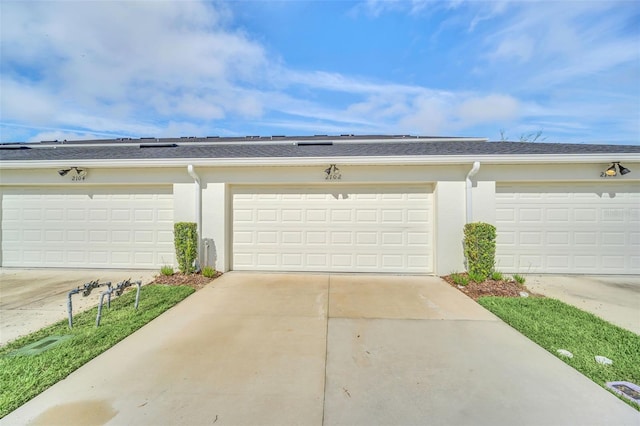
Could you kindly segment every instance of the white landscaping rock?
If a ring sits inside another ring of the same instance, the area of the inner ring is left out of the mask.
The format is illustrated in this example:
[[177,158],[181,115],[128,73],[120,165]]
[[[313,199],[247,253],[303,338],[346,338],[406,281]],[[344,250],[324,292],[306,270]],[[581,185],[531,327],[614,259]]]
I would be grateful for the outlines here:
[[557,353],[561,355],[569,358],[573,358],[573,354],[567,350],[563,349],[559,349],[558,348]]
[[525,298],[529,296],[530,295],[526,292],[519,292],[519,294],[521,297],[525,297]]
[[595,360],[600,364],[605,365],[612,365],[613,363],[614,362],[610,359],[606,357],[602,356],[595,356]]

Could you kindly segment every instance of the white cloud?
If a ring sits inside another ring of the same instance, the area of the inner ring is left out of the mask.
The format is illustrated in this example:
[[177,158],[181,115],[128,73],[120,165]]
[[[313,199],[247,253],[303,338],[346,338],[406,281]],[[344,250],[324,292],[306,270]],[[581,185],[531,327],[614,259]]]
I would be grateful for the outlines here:
[[34,75],[28,80],[17,74],[4,75],[2,81],[2,121],[43,122],[64,126],[80,124],[97,131],[124,131],[151,130],[151,128],[135,129],[150,116],[158,114],[162,117],[182,116],[197,120],[214,120],[224,117],[227,111],[253,117],[262,113],[262,105],[247,97],[242,85],[266,66],[264,49],[241,32],[228,30],[223,25],[227,13],[204,2],[141,2],[11,2],[3,4],[2,51],[3,61],[17,64]]
[[4,120],[9,119],[20,121],[27,121],[35,124],[44,123],[48,123],[55,114],[57,110],[56,105],[57,100],[55,96],[30,84],[3,76],[0,80],[0,110]]
[[[537,90],[541,88],[573,82],[576,78],[587,77],[614,69],[625,64],[637,63],[640,58],[637,34],[624,31],[630,25],[629,2],[625,8],[620,7],[625,2],[603,1],[576,2],[509,2],[509,12],[495,17],[494,26],[484,35],[489,58],[501,62],[496,66],[503,67],[504,72],[516,73],[524,77],[521,86]],[[512,67],[505,69],[505,61],[514,60],[528,69]]]
[[492,56],[498,58],[503,58],[508,60],[514,57],[520,62],[527,62],[532,58],[534,49],[534,41],[531,37],[525,36],[521,36],[521,37],[506,39],[500,42]]
[[213,120],[220,119],[225,117],[225,111],[223,107],[218,104],[218,100],[213,96],[199,96],[193,93],[189,93],[175,99],[175,105],[168,106],[166,114],[176,113],[178,115],[190,117],[198,119],[209,120]]
[[482,123],[500,122],[512,120],[518,116],[519,110],[519,105],[517,100],[510,96],[504,95],[493,94],[483,97],[473,97],[465,100],[458,106],[457,115],[461,122],[467,126]]
[[[484,21],[490,20],[500,15],[507,9],[509,2],[507,1],[501,1],[496,0],[489,2],[478,2],[475,4],[480,6],[480,10],[474,13],[468,28],[468,32],[473,32],[477,25],[481,24]],[[453,7],[457,7],[464,2],[460,1],[451,2]]]
[[41,132],[37,134],[30,138],[28,142],[53,141],[55,140],[60,141],[85,140],[89,140],[93,139],[100,138],[100,136],[93,133],[89,133],[67,132],[59,130],[55,130],[51,131],[47,131]]
[[357,3],[352,10],[352,14],[357,15],[361,13],[373,17],[377,17],[384,13],[394,10],[398,10],[405,6],[403,4],[400,0],[365,0],[367,1]]
[[[243,31],[234,27],[234,18],[224,3],[199,1],[57,2],[4,2],[2,6],[0,45],[4,70],[0,82],[2,126],[21,125],[49,139],[64,139],[64,135],[170,136],[237,133],[248,123],[311,133],[391,133],[451,134],[507,127],[523,131],[557,120],[558,126],[544,125],[550,131],[569,135],[572,129],[586,135],[601,123],[613,123],[632,134],[640,134],[640,126],[629,111],[637,111],[639,58],[637,29],[629,35],[620,30],[628,24],[628,14],[605,2],[487,2],[451,1],[445,3],[415,0],[410,1],[368,1],[355,6],[355,12],[368,18],[386,13],[411,15],[412,22],[443,17],[430,44],[453,40],[449,58],[433,57],[438,68],[455,71],[458,62],[471,71],[455,73],[456,81],[449,80],[440,87],[429,84],[429,78],[387,80],[383,75],[360,75],[328,67],[326,71],[295,69]],[[629,98],[614,98],[611,86],[629,87]],[[585,93],[572,93],[580,79]],[[25,134],[14,129],[2,139]],[[238,121],[238,129],[226,128]],[[412,75],[422,72],[417,65]]]
[[384,96],[377,94],[370,96],[364,101],[351,104],[346,111],[348,115],[367,116],[376,119],[386,119],[408,114],[410,111],[410,107],[407,103],[407,95],[399,93],[394,95]]
[[412,103],[412,112],[401,118],[399,124],[401,129],[407,129],[408,132],[412,133],[416,132],[420,134],[433,135],[439,135],[443,133],[449,125],[447,113],[447,105],[440,99],[426,96],[416,97]]

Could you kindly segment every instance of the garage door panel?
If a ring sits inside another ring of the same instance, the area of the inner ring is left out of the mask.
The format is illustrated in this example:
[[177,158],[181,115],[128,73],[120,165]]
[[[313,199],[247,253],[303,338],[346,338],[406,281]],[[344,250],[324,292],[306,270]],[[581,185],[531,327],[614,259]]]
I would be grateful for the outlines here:
[[[173,226],[173,207],[165,209],[160,209],[156,210],[157,215],[156,218],[156,222],[159,223],[169,224],[169,225]],[[172,201],[167,201],[167,202],[172,204]]]
[[570,219],[570,212],[568,208],[564,208],[550,208],[546,209],[546,221],[554,223],[567,223]]
[[582,255],[578,254],[574,256],[575,267],[587,270],[596,270],[597,268],[598,260],[597,256],[591,255]]
[[78,187],[50,187],[46,188],[2,187],[2,266],[27,267],[101,267],[153,268],[173,263],[173,196],[171,187],[140,187],[104,188],[82,186]]
[[379,244],[379,240],[378,236],[376,232],[368,232],[358,232],[356,236],[357,240],[356,243],[360,246],[376,246]]
[[21,213],[22,215],[22,219],[26,221],[40,221],[42,218],[40,209],[28,208],[24,208]]
[[71,266],[80,266],[86,263],[87,262],[86,253],[87,252],[81,251],[70,250],[66,252],[67,258],[67,263]]
[[283,266],[288,267],[303,267],[304,265],[303,260],[303,256],[299,253],[283,253],[282,256],[282,262]]
[[284,222],[302,223],[303,214],[302,210],[298,209],[283,209],[282,211],[282,215],[281,220]]
[[313,269],[320,268],[321,270],[329,267],[329,255],[326,253],[308,253],[304,255],[305,261],[305,265]]
[[432,272],[432,200],[430,187],[380,188],[357,186],[337,188],[299,188],[243,187],[233,188],[233,269],[240,270],[341,271],[346,272]]
[[496,201],[497,250],[498,266],[503,272],[538,273],[621,273],[638,274],[640,270],[634,259],[640,248],[640,242],[636,236],[639,224],[633,219],[637,214],[638,194],[633,185],[624,183],[608,184],[605,189],[599,191],[596,184],[576,184],[567,185],[555,184],[545,184],[497,185]]
[[306,244],[309,245],[323,245],[327,244],[327,233],[323,231],[307,231],[306,234]]
[[567,248],[570,247],[570,236],[568,232],[561,231],[563,232],[548,232],[546,236],[546,241],[548,245],[555,246],[563,246]]

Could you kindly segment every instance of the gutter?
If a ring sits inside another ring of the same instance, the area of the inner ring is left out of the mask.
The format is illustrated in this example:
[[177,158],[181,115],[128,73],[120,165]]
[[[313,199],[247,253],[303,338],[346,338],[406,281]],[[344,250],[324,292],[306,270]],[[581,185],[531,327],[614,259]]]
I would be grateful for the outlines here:
[[194,180],[196,187],[196,213],[197,235],[197,261],[196,270],[199,270],[201,266],[201,260],[202,222],[202,194],[201,181],[199,175],[195,172],[193,164],[189,164],[187,168],[188,173]]
[[467,224],[472,222],[472,186],[471,177],[477,174],[480,168],[480,161],[475,161],[472,168],[466,176],[466,222]]
[[[468,163],[471,156],[467,155],[441,155],[439,156],[400,156],[358,157],[354,156],[344,157],[312,157],[252,158],[196,158],[136,159],[105,160],[87,159],[64,159],[51,161],[43,160],[0,160],[1,170],[16,169],[33,169],[57,167],[67,167],[71,165],[81,166],[85,168],[120,168],[125,165],[133,167],[182,167],[186,164],[201,167],[284,166],[320,166],[328,164],[351,165],[451,165]],[[497,165],[504,164],[548,164],[571,163],[581,164],[588,163],[609,163],[617,161],[632,163],[640,161],[640,154],[630,153],[608,153],[602,154],[516,155],[480,155],[472,157],[481,162]]]

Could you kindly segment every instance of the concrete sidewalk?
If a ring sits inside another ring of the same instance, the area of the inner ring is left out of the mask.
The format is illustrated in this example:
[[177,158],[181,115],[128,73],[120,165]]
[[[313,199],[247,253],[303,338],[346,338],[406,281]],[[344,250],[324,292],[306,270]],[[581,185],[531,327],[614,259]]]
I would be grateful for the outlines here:
[[557,299],[600,317],[611,323],[640,335],[640,276],[621,275],[609,276],[588,276],[580,275],[570,276],[548,275],[527,275],[526,286],[533,292]]
[[439,279],[431,277],[401,277],[228,273],[192,296],[0,421],[2,425],[27,424],[73,424],[304,425],[387,425],[432,424],[448,425],[639,424],[639,413],[503,323],[486,310]]

